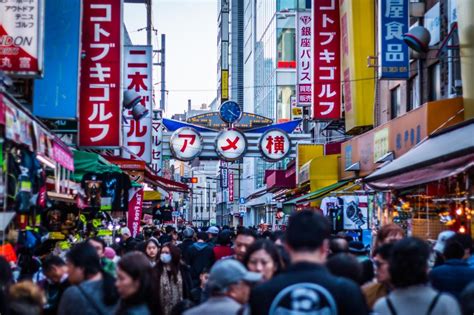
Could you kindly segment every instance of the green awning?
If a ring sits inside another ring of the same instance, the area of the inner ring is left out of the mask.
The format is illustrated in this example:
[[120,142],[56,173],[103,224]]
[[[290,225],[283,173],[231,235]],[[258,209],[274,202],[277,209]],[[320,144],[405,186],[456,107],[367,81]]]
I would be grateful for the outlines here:
[[297,204],[310,201],[316,199],[325,195],[347,184],[350,181],[341,181],[334,184],[327,186],[315,191],[309,193],[290,200],[284,202],[284,205],[295,204]]
[[72,179],[77,182],[81,181],[83,176],[87,173],[92,172],[100,174],[107,172],[117,172],[122,173],[121,168],[107,161],[102,157],[99,154],[77,150],[73,151],[74,155],[74,173]]

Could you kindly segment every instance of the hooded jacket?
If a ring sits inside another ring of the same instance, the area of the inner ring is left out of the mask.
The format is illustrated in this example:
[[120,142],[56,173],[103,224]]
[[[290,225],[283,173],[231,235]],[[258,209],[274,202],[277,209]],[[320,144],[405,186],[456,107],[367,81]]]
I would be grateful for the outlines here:
[[214,254],[213,249],[208,243],[202,242],[196,242],[188,248],[188,257],[189,263],[191,270],[191,275],[193,282],[194,287],[199,285],[199,275],[205,268],[210,269],[210,268],[214,262]]

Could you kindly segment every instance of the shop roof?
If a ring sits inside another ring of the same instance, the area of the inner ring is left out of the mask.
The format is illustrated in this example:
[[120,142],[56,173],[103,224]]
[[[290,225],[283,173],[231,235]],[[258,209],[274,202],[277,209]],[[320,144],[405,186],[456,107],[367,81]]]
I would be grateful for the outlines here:
[[310,201],[316,199],[344,186],[350,182],[348,181],[341,181],[334,184],[330,185],[309,193],[290,200],[289,200],[283,203],[286,205],[291,204],[297,204]]

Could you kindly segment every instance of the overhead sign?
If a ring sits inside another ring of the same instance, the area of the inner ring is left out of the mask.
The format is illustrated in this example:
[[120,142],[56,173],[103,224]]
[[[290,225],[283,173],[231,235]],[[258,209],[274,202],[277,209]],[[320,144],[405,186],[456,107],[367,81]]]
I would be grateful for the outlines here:
[[43,21],[44,17],[43,10],[44,1],[40,0],[20,1],[4,0],[0,2],[0,71],[12,74],[27,75],[41,75],[43,68]]
[[[71,0],[67,1],[59,0],[49,0],[45,2],[45,15],[49,18],[45,19],[44,54],[44,59],[45,71],[42,79],[35,80],[34,84],[33,101],[33,113],[37,116],[42,118],[73,119],[77,125],[77,110],[79,75],[80,48],[81,0]],[[73,130],[77,131],[77,126]]]
[[311,58],[312,42],[312,14],[308,11],[304,11],[300,12],[297,12],[297,40],[296,44],[297,50],[297,99],[299,106],[310,106],[312,103],[312,62]]
[[162,173],[162,139],[163,135],[162,120],[162,110],[153,110],[152,127],[152,143],[151,166],[152,168],[159,177]]
[[216,152],[221,159],[228,161],[235,161],[241,158],[245,155],[247,148],[247,141],[245,135],[241,132],[237,130],[233,129],[227,129],[219,133],[216,139]]
[[277,129],[273,129],[264,133],[260,138],[259,143],[259,147],[262,154],[265,159],[269,161],[275,162],[280,160],[286,157],[290,153],[291,147],[291,140],[288,134],[282,130]]
[[395,1],[389,0],[382,0],[379,9],[379,49],[380,53],[379,76],[384,79],[405,79],[409,77],[409,51],[408,47],[403,40],[403,34],[407,33],[409,28],[409,0],[399,0]]
[[[228,124],[221,120],[218,112],[211,112],[209,113],[202,114],[188,118],[186,122],[213,129],[220,130],[224,128],[228,127]],[[273,123],[271,119],[258,115],[251,113],[244,112],[238,122],[234,123],[234,127],[241,130],[245,130],[267,126]]]
[[[131,90],[137,93],[141,98],[141,103],[151,114],[152,106],[153,85],[152,80],[152,46],[125,46],[124,51],[125,67],[123,80],[124,84],[124,90]],[[147,163],[151,163],[152,153],[152,116],[149,115],[139,120],[133,119],[132,110],[126,110],[124,114],[125,118],[123,122],[124,135],[123,143],[130,151],[122,151],[125,158],[132,158],[131,152]]]
[[120,147],[121,129],[121,59],[122,1],[112,0],[83,0],[82,36],[82,50],[79,113],[79,147]]
[[339,1],[331,0],[329,1],[321,1],[313,3],[314,47],[314,61],[313,110],[313,118],[317,120],[340,119],[341,113],[341,108],[340,104],[341,96],[341,87],[340,37]]
[[180,128],[173,133],[170,140],[170,147],[172,154],[176,159],[184,161],[190,161],[199,156],[202,150],[203,146],[203,140],[199,132],[191,128]]

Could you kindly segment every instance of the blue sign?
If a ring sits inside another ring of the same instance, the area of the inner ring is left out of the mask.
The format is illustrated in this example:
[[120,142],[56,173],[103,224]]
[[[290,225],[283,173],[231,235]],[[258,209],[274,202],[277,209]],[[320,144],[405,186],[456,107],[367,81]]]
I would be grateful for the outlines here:
[[403,35],[409,31],[409,0],[381,0],[380,4],[379,19],[379,49],[379,76],[384,79],[405,79],[409,77],[409,49],[403,40]]
[[80,51],[79,47],[80,39],[81,0],[49,0],[44,2],[45,6],[44,53],[44,78],[35,80],[34,87],[33,113],[37,116],[43,118],[66,118],[75,119],[77,115],[78,91],[79,78],[78,73],[79,69]]
[[245,198],[244,197],[240,197],[239,199],[239,203],[241,204],[245,204]]

